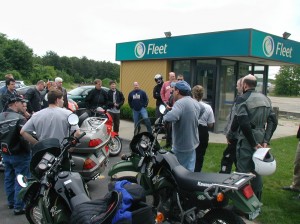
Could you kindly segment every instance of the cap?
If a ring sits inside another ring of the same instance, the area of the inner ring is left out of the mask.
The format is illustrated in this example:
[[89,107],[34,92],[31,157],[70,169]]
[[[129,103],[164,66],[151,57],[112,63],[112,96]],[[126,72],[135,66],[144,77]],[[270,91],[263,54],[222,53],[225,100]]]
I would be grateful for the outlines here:
[[23,98],[19,96],[11,96],[8,100],[8,104],[14,103],[15,102],[22,102]]
[[175,88],[176,88],[181,91],[186,92],[191,91],[191,88],[189,84],[185,81],[178,81],[177,83],[176,81]]

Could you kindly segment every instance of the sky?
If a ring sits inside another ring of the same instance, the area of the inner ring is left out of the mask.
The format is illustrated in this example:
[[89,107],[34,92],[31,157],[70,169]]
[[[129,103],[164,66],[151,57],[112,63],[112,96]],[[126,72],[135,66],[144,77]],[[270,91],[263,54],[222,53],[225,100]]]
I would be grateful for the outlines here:
[[[84,56],[97,61],[109,61],[115,63],[115,55],[116,43],[164,37],[164,31],[171,31],[173,36],[248,28],[252,28],[279,36],[286,31],[292,34],[289,39],[300,41],[300,0],[294,0],[186,0],[111,0],[107,1],[99,0],[20,0],[0,0],[0,33],[6,34],[8,39],[20,39],[33,50],[34,54],[41,56],[45,55],[47,51],[54,51],[60,56],[75,56],[80,58]],[[270,67],[269,77],[273,75],[278,71],[278,67]]]

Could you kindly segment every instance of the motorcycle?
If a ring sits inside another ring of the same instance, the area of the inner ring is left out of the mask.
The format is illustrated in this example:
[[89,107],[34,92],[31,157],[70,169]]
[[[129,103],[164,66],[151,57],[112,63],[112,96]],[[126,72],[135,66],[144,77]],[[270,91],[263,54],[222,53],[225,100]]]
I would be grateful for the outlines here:
[[[34,224],[49,223],[70,223],[70,219],[73,211],[76,213],[76,206],[83,203],[87,203],[91,201],[86,184],[79,173],[71,171],[71,163],[68,149],[79,143],[79,140],[85,135],[84,131],[78,138],[71,136],[67,138],[65,143],[61,146],[58,140],[53,138],[43,140],[37,143],[32,149],[33,155],[30,164],[30,170],[33,178],[28,179],[22,175],[18,175],[17,178],[18,183],[24,188],[20,191],[19,195],[25,203],[25,211],[26,217],[29,222]],[[116,207],[120,203],[115,203],[120,200],[119,195],[112,195],[112,200],[108,205],[106,210],[105,217],[111,216]],[[77,124],[78,120],[78,116],[74,114],[71,114],[68,119],[70,124],[73,125]]]
[[98,117],[90,117],[85,111],[79,118],[79,123],[78,123],[81,132],[85,132],[86,134],[81,140],[79,144],[69,149],[69,153],[71,154],[73,163],[72,170],[81,174],[85,181],[95,180],[101,173],[103,173],[108,162],[109,148],[109,143],[111,139],[107,131],[105,124],[106,120]]
[[115,156],[119,155],[122,150],[122,142],[118,135],[118,133],[113,131],[113,120],[110,114],[105,110],[101,107],[98,107],[95,109],[86,110],[88,109],[82,109],[80,113],[79,111],[79,114],[87,112],[91,117],[96,117],[99,119],[101,119],[104,124],[105,124],[107,133],[110,137],[110,140],[108,141],[109,155],[111,156]]
[[[112,180],[119,180],[126,179],[132,182],[134,181],[144,187],[146,194],[152,196],[152,204],[157,210],[159,219],[158,223],[225,223],[229,224],[244,223],[244,222],[229,205],[232,205],[240,213],[250,220],[254,219],[259,215],[262,205],[254,193],[250,184],[250,180],[256,176],[252,174],[240,173],[235,172],[231,174],[207,173],[203,173],[191,172],[180,165],[175,155],[171,152],[161,148],[158,142],[158,137],[162,131],[162,117],[155,122],[152,133],[147,132],[143,120],[136,126],[135,134],[130,143],[131,154],[127,155],[123,155],[121,161],[111,167],[108,173]],[[128,172],[121,176],[126,171],[132,171],[138,174],[135,176],[128,176]],[[161,105],[160,112],[164,113],[165,107]]]

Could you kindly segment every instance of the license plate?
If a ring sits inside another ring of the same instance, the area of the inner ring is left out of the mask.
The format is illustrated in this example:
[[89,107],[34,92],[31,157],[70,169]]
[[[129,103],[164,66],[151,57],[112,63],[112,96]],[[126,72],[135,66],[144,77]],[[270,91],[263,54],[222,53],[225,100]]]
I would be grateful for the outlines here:
[[258,218],[258,216],[260,213],[261,209],[259,208],[257,209],[253,212],[252,211],[249,215],[249,220],[254,220],[257,216]]

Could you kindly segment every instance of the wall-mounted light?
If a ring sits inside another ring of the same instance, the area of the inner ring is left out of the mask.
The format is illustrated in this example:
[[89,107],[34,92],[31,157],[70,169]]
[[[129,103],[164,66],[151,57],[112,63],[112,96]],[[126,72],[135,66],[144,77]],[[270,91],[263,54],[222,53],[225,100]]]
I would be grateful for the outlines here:
[[164,32],[165,36],[168,38],[170,38],[172,35],[170,31],[166,32]]
[[285,39],[288,39],[289,38],[291,34],[287,32],[284,32],[282,36],[284,40]]

